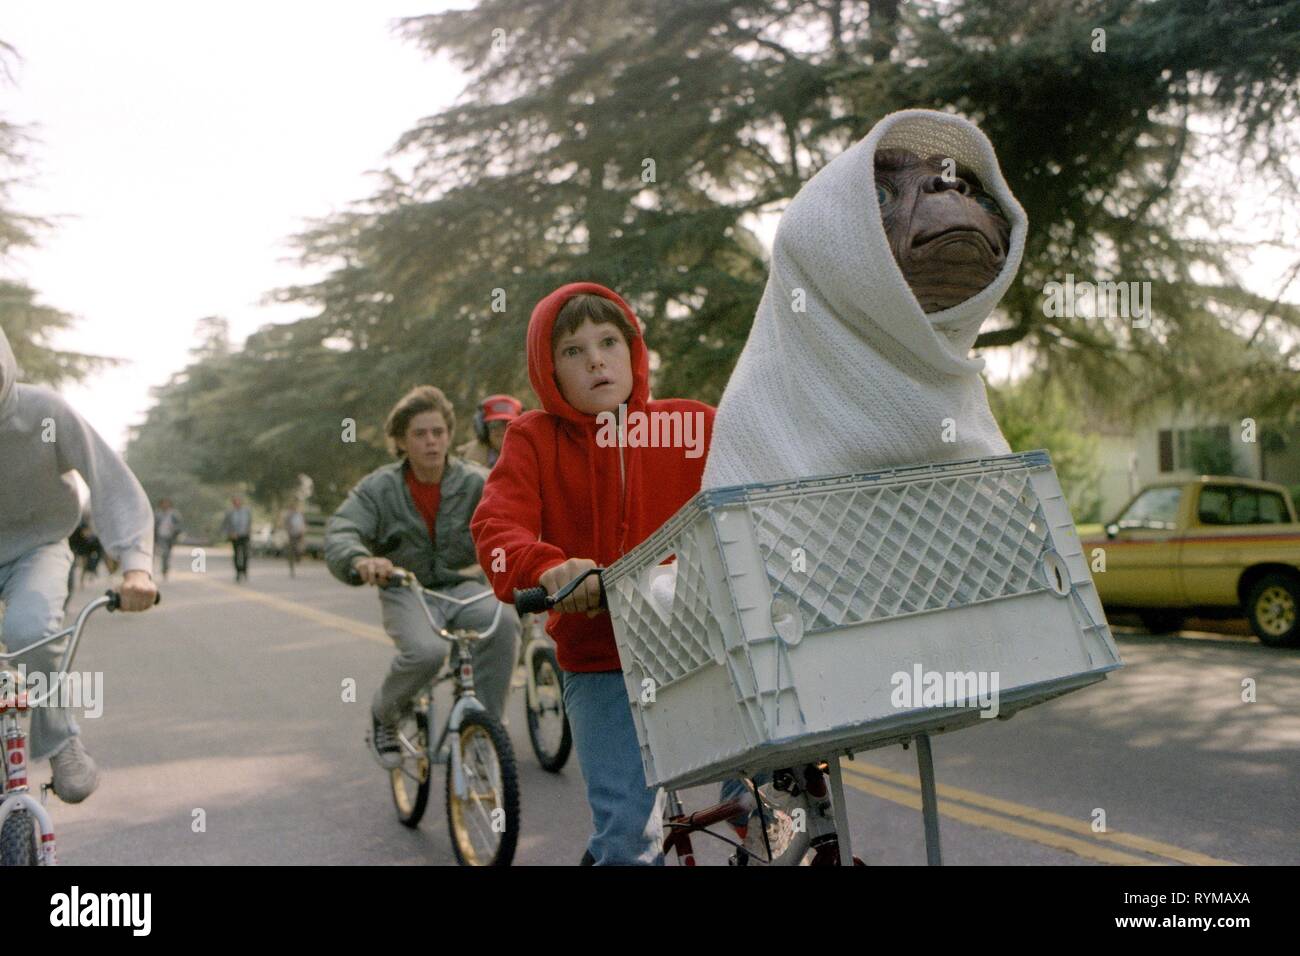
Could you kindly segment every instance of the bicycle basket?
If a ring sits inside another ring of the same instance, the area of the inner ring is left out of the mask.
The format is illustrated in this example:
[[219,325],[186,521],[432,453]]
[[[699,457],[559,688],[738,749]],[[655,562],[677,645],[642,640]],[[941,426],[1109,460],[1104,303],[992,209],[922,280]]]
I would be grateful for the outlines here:
[[[1046,451],[951,463],[703,491],[604,574],[610,611],[649,784],[680,787],[906,740],[917,733],[950,731],[980,723],[981,713],[1005,715],[1101,680],[1121,665],[1066,502]],[[671,555],[676,569],[660,567]]]

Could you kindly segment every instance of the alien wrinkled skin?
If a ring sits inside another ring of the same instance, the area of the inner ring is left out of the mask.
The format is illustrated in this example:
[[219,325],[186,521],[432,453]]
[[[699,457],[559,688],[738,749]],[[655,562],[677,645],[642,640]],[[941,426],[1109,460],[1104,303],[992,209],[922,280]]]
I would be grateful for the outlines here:
[[1010,227],[996,201],[985,190],[975,173],[938,155],[923,160],[909,150],[880,148],[875,155],[876,192],[887,240],[902,273],[926,314],[941,311],[967,300],[989,285],[1003,269],[1009,245]]

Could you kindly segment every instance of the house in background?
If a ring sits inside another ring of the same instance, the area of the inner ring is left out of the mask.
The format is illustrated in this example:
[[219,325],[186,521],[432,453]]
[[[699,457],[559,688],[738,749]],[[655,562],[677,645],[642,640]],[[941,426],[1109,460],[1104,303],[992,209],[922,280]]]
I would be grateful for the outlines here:
[[1226,474],[1275,482],[1294,490],[1300,485],[1300,425],[1282,425],[1256,419],[1253,441],[1242,440],[1250,435],[1240,418],[1166,405],[1156,407],[1129,424],[1094,418],[1088,430],[1097,436],[1100,468],[1101,521],[1110,522],[1141,488],[1158,481],[1187,479],[1203,473]]

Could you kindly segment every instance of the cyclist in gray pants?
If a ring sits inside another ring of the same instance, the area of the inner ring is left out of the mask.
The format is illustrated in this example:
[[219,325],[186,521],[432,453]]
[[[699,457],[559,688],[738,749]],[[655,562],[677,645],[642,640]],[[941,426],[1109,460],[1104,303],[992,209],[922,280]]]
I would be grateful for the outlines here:
[[[77,411],[51,389],[18,381],[20,369],[7,337],[0,328],[0,601],[6,606],[0,624],[0,638],[9,653],[20,652],[61,627],[69,592],[69,569],[73,559],[67,540],[81,522],[82,508],[71,471],[77,471],[88,485],[96,529],[106,555],[124,572],[120,587],[122,611],[142,611],[151,608],[157,591],[152,579],[153,521],[146,495],[130,468]],[[71,707],[45,706],[32,710],[31,759],[51,758],[54,793],[67,803],[82,802],[99,784],[99,769],[84,747]],[[29,672],[48,674],[56,668],[68,638],[38,648],[10,665],[14,671],[24,664]]]
[[[360,481],[327,523],[325,558],[332,575],[347,584],[362,583],[384,585],[394,566],[411,571],[422,585],[464,599],[486,590],[468,524],[479,501],[487,472],[483,468],[447,454],[455,421],[454,408],[438,388],[422,386],[412,390],[392,409],[384,426],[389,445],[399,461],[380,467]],[[415,695],[432,681],[450,648],[447,642],[432,632],[416,601],[422,599],[406,588],[380,592],[383,626],[400,651],[372,702],[373,743],[382,765],[395,768],[401,761],[395,725]],[[506,606],[492,638],[474,644],[475,690],[493,716],[502,717],[517,654],[520,625],[513,607]],[[499,603],[491,593],[483,600],[464,607],[425,596],[434,620],[448,628],[487,629]]]

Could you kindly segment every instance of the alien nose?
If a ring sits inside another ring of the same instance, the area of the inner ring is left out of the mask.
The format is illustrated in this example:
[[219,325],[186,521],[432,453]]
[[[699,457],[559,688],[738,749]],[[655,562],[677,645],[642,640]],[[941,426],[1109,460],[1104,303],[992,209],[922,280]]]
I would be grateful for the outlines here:
[[946,179],[941,175],[936,175],[931,178],[930,183],[930,190],[937,193],[948,190],[954,190],[958,192],[962,195],[968,195],[971,189],[964,179],[957,177],[950,179]]

